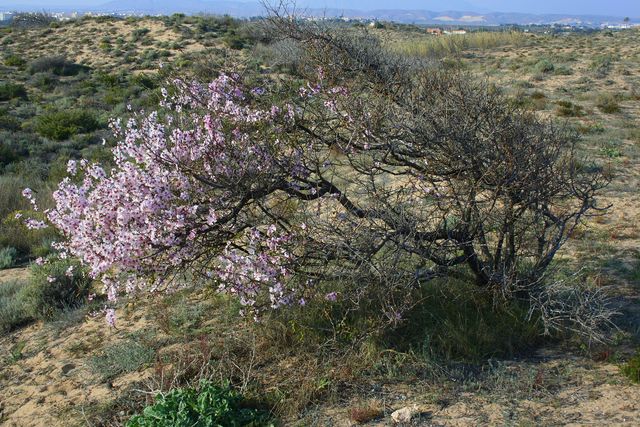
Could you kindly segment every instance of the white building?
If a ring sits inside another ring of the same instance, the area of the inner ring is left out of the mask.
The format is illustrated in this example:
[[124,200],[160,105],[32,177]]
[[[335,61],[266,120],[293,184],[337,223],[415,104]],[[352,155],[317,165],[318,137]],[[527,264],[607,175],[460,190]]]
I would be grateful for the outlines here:
[[9,21],[13,18],[14,13],[10,12],[0,12],[0,22]]

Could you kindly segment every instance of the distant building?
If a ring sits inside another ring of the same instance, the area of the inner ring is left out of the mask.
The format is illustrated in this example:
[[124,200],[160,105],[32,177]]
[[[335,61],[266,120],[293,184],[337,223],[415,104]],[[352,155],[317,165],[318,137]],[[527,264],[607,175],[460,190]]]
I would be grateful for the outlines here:
[[13,19],[14,13],[10,12],[0,12],[0,22],[3,22],[10,21]]
[[467,31],[465,30],[452,30],[448,31],[444,31],[445,34],[450,35],[463,35],[467,33]]
[[431,34],[436,36],[440,36],[443,34],[443,30],[439,28],[427,28],[426,31],[427,34]]

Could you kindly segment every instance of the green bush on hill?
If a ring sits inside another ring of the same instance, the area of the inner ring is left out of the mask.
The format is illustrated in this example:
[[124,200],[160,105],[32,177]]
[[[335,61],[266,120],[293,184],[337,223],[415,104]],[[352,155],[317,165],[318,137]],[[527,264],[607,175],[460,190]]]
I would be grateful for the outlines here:
[[42,136],[58,141],[65,140],[78,133],[85,133],[94,131],[100,127],[96,118],[92,113],[82,110],[71,110],[67,111],[55,111],[44,113],[37,118],[35,128],[36,132]]

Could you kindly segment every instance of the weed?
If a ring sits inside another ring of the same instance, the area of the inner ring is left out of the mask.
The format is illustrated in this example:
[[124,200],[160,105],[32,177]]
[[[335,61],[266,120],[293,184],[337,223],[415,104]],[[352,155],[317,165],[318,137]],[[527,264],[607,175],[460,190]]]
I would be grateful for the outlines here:
[[14,363],[24,358],[24,356],[23,352],[26,345],[26,341],[18,341],[16,344],[11,347],[9,357],[10,355],[10,363]]
[[555,67],[553,63],[548,60],[544,59],[536,63],[535,67],[534,68],[535,72],[540,73],[550,73],[554,71]]
[[6,66],[17,67],[22,67],[26,65],[26,61],[20,56],[15,54],[12,54],[5,57],[4,63]]
[[127,427],[150,427],[173,426],[177,427],[198,426],[226,426],[230,427],[253,426],[273,426],[269,413],[261,409],[250,407],[242,395],[231,389],[228,383],[221,386],[217,386],[210,382],[204,381],[199,384],[199,389],[187,388],[176,389],[166,395],[158,394],[155,404],[144,409],[143,414],[135,416],[127,423]]
[[640,383],[640,349],[638,349],[633,357],[625,364],[620,367],[622,373],[633,382]]
[[596,106],[603,112],[608,114],[612,114],[620,112],[620,107],[618,99],[615,95],[609,93],[605,93],[598,96],[596,103]]
[[562,117],[579,117],[585,115],[583,108],[579,105],[575,104],[570,101],[557,101],[557,105],[556,114]]

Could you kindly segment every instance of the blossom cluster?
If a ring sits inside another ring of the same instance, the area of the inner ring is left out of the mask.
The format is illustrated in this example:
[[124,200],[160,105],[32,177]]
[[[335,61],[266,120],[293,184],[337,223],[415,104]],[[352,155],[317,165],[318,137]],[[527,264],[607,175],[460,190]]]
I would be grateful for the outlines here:
[[[113,301],[122,293],[133,293],[142,289],[154,291],[180,270],[206,271],[213,275],[221,290],[238,296],[244,305],[256,308],[263,299],[273,308],[292,303],[295,291],[287,288],[286,281],[294,255],[285,248],[293,237],[279,232],[274,224],[256,214],[254,201],[306,174],[298,151],[290,147],[279,136],[278,130],[291,125],[296,114],[292,106],[260,108],[253,107],[247,98],[260,95],[264,91],[254,89],[246,95],[236,77],[223,74],[208,85],[174,80],[171,91],[163,90],[162,111],[137,112],[124,124],[121,119],[112,121],[111,128],[120,140],[113,149],[113,167],[107,170],[101,164],[70,160],[67,170],[70,175],[61,182],[53,195],[56,207],[46,212],[47,219],[65,235],[64,249],[88,265],[92,277],[102,280],[109,300]],[[114,312],[110,308],[107,312],[110,324],[115,322]],[[25,189],[25,195],[36,207],[32,192]]]

